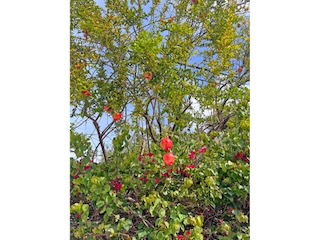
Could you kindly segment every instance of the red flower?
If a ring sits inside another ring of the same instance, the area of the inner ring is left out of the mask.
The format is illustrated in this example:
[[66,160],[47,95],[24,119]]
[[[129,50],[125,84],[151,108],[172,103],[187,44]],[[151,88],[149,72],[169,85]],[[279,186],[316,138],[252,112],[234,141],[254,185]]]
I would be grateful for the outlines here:
[[78,219],[82,218],[81,217],[81,214],[77,214],[76,217]]
[[139,179],[144,183],[146,183],[148,180],[148,178],[142,177]]
[[244,155],[244,153],[240,152],[239,152],[234,156],[235,160],[239,160],[243,159]]
[[91,95],[89,91],[90,90],[84,90],[81,92],[83,96],[88,97]]
[[121,185],[120,181],[116,180],[113,180],[111,183],[112,186],[115,191],[116,192],[120,191],[122,187],[122,183]]
[[195,167],[195,166],[191,164],[192,165],[189,165],[185,168],[190,169],[194,169]]
[[107,106],[103,106],[105,107],[103,108],[105,112],[110,113],[112,112],[112,108],[108,105],[105,105]]
[[152,79],[152,73],[150,72],[145,72],[144,75],[145,79],[149,81],[150,80]]
[[188,236],[192,235],[191,234],[190,230],[186,232],[186,235]]
[[207,148],[205,147],[203,147],[197,151],[201,154],[206,152]]
[[237,71],[240,75],[243,69],[242,67],[239,67]]
[[88,166],[84,166],[84,170],[87,171],[92,167],[89,165]]
[[163,174],[162,173],[162,177],[169,178],[170,176],[168,172],[167,172]]
[[183,235],[177,235],[177,239],[180,240],[184,240],[184,239]]
[[159,184],[160,180],[161,179],[156,178],[155,181],[156,184]]
[[192,160],[195,158],[196,153],[193,151],[192,150],[189,154],[189,159]]
[[116,114],[112,115],[112,117],[114,121],[115,122],[119,121],[120,119],[121,121],[122,115],[121,113],[114,113]]
[[247,163],[248,163],[249,165],[250,161],[247,157],[243,157],[242,160]]
[[77,174],[76,173],[73,177],[73,179],[75,179],[79,178],[79,175]]
[[246,154],[242,152],[239,152],[234,156],[235,160],[241,160],[249,164],[250,162],[250,161],[246,156]]
[[154,155],[152,153],[148,153],[148,157],[152,157]]

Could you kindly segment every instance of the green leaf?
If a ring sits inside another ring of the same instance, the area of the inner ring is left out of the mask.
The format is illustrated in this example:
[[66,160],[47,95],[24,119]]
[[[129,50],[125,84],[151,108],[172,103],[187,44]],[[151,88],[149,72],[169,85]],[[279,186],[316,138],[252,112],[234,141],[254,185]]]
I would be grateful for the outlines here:
[[96,202],[98,203],[96,204],[98,208],[102,208],[100,207],[104,206],[105,202],[103,201],[98,201],[100,202]]
[[161,218],[165,216],[166,214],[166,210],[162,208],[161,208],[159,212],[159,217]]

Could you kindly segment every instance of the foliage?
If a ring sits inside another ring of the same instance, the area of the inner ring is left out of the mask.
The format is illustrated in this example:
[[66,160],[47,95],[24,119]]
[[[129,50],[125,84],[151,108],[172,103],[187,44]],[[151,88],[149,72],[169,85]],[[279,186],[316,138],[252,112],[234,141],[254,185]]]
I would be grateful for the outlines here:
[[[72,121],[70,133],[70,147],[73,155],[70,160],[71,168],[71,237],[77,239],[249,239],[249,178],[250,174],[249,111],[249,37],[246,3],[232,1],[186,0],[179,1],[105,0],[105,7],[101,8],[92,0],[71,0],[70,75],[70,102],[72,110]],[[173,153],[175,158],[173,166],[166,166],[162,160],[166,151]],[[78,128],[84,123],[93,125],[96,135],[87,135]],[[174,146],[167,148],[161,147],[160,143],[163,138],[170,138]]]

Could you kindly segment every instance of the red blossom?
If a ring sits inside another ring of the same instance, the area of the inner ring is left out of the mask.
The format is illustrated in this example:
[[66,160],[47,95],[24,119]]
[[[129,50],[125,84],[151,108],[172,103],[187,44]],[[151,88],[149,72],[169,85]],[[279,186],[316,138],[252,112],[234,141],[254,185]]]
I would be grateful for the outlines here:
[[120,119],[121,121],[122,115],[121,113],[116,113],[112,115],[112,117],[114,121],[115,122],[119,121]]
[[161,179],[156,178],[155,181],[156,184],[159,184],[160,180]]
[[91,96],[91,94],[89,90],[84,90],[80,93],[84,96],[87,97]]
[[203,147],[197,151],[201,154],[206,152],[207,148],[205,147]]
[[195,166],[191,164],[192,165],[189,165],[185,168],[190,169],[194,169],[195,167]]
[[239,160],[243,159],[244,155],[244,153],[240,152],[239,152],[234,156],[235,160]]
[[84,166],[84,171],[87,171],[92,168],[91,167],[89,164],[88,166]]
[[168,172],[167,172],[163,174],[162,173],[162,177],[169,178],[170,176]]
[[76,217],[78,219],[82,218],[81,217],[81,214],[77,214]]
[[242,152],[239,152],[234,156],[235,160],[241,160],[249,164],[250,162],[250,161],[246,156],[246,154]]
[[152,153],[148,153],[148,157],[152,157],[154,155]]
[[192,160],[195,158],[196,152],[195,151],[191,151],[189,154],[189,159]]
[[184,240],[184,239],[183,235],[177,235],[177,239],[180,240]]
[[150,72],[145,72],[144,75],[145,79],[149,81],[150,80],[152,79],[152,73]]
[[107,106],[104,106],[103,110],[107,113],[112,113],[112,109],[109,105],[105,105]]
[[121,181],[115,180],[114,179],[111,183],[112,188],[116,191],[114,192],[117,192],[121,190],[122,186],[123,185],[119,182]]
[[243,160],[243,161],[249,164],[250,162],[250,160],[246,157],[245,157],[241,159]]
[[189,229],[186,233],[187,236],[190,236],[191,234],[191,233]]
[[148,180],[148,178],[142,177],[139,179],[144,183],[146,183]]
[[75,179],[79,178],[79,176],[80,175],[76,174],[72,177]]

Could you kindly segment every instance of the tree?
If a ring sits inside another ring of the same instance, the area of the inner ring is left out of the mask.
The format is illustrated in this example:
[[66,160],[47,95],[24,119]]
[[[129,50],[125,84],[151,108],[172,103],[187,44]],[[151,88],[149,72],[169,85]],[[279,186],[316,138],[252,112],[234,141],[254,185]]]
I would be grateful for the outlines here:
[[[228,178],[233,180],[248,174],[248,164],[229,162],[235,154],[241,152],[242,156],[238,160],[248,161],[249,147],[249,89],[247,85],[249,81],[249,32],[247,7],[245,2],[228,1],[186,1],[106,0],[104,9],[98,7],[93,0],[71,0],[71,57],[70,98],[73,116],[84,122],[88,121],[93,124],[98,138],[97,144],[90,146],[89,139],[77,131],[77,122],[71,123],[71,147],[84,165],[89,166],[89,160],[102,158],[103,163],[98,164],[94,170],[102,179],[95,181],[97,186],[108,179],[125,182],[124,176],[142,175],[144,171],[151,171],[153,176],[166,173],[157,165],[145,164],[146,159],[161,162],[162,153],[159,144],[164,137],[169,137],[174,143],[174,152],[178,159],[175,164],[184,180],[179,179],[163,185],[171,189],[181,187],[180,196],[184,196],[191,185],[196,186],[191,194],[199,194],[203,191],[213,196],[201,198],[192,196],[189,200],[193,203],[198,200],[208,206],[214,202],[215,206],[223,207],[234,204],[241,208],[248,200],[248,189],[240,191],[237,187],[248,188],[248,178],[239,182],[235,189],[229,190]],[[177,235],[182,228],[181,221],[165,224],[166,198],[156,191],[152,196],[144,196],[144,203],[153,218],[151,208],[156,209],[154,200],[158,198],[162,206],[158,222],[145,222],[146,229],[138,233],[142,237],[144,231],[158,239],[165,236]],[[206,166],[213,171],[195,172],[198,183],[193,185],[191,178],[187,177],[191,167],[182,174],[186,151],[191,153],[196,149],[200,150],[194,156],[193,167]],[[195,239],[201,239],[203,220],[200,216],[186,220],[185,226],[190,225],[194,227],[192,235]],[[90,214],[88,210],[83,220],[84,227],[77,230],[75,236],[85,236],[98,239],[99,234],[94,234],[86,221]],[[121,226],[128,232],[132,225],[126,217],[116,231],[98,229],[110,236],[133,235],[121,231]],[[125,196],[137,201],[146,191],[137,192],[128,186]],[[73,183],[72,192],[78,192],[84,178],[75,178]],[[220,224],[215,234],[229,234],[228,225]],[[105,140],[110,134],[114,134],[112,146],[106,146]],[[150,230],[163,225],[170,231],[157,232]],[[237,174],[229,175],[226,169],[239,169]],[[79,162],[72,161],[72,173],[74,178],[73,166],[77,170]],[[201,154],[201,148],[208,149],[211,155]],[[235,191],[239,191],[237,200],[231,199]],[[243,212],[239,210],[238,216],[245,222]],[[105,206],[97,200],[98,209]],[[226,181],[221,185],[217,184],[218,179]],[[205,191],[201,182],[210,187]],[[142,166],[134,162],[138,157]],[[171,213],[183,211],[170,209]],[[186,205],[178,198],[179,204]],[[212,159],[221,159],[217,163]]]

